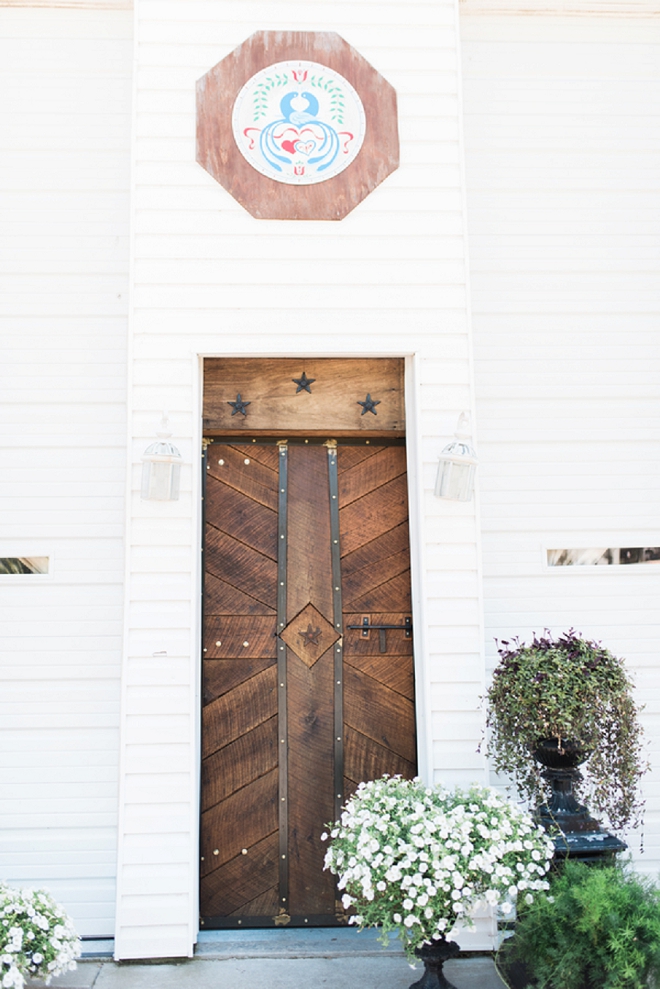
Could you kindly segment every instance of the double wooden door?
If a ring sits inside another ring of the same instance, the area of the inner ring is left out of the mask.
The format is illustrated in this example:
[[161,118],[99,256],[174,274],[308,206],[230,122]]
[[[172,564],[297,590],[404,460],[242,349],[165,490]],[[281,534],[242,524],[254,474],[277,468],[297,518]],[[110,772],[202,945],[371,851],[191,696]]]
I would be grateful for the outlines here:
[[416,759],[407,493],[404,445],[380,440],[323,444],[312,439],[286,442],[213,442],[207,449],[205,501],[201,865],[201,926],[327,925],[346,921],[332,876],[322,868],[326,847],[319,837],[360,782],[385,774],[415,775]]

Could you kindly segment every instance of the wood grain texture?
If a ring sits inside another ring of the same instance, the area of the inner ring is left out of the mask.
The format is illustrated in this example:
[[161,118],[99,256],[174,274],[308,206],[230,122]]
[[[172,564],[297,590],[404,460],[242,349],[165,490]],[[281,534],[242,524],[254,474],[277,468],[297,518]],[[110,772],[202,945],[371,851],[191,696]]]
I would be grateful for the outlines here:
[[344,766],[345,778],[349,780],[354,784],[379,778],[386,773],[393,775],[400,775],[409,779],[416,775],[416,761],[410,761],[398,755],[389,748],[383,746],[361,733],[347,727],[345,733],[345,757]]
[[277,724],[276,599],[278,474],[271,454],[259,460],[250,446],[213,444],[208,448],[205,502],[205,553],[202,745],[203,751],[201,784],[203,876],[200,891],[201,914],[216,917],[262,910],[278,878],[277,841],[277,787],[279,747]]
[[249,444],[232,444],[232,448],[237,450],[244,456],[250,457],[264,466],[269,468],[274,471],[276,475],[279,473],[279,449],[277,445],[272,442],[268,443],[259,442],[253,439]]
[[353,573],[364,568],[382,567],[390,556],[402,553],[409,555],[409,540],[408,521],[407,517],[402,523],[390,529],[353,551],[345,553],[342,557],[342,574],[348,577]]
[[[272,219],[341,220],[399,165],[399,151],[396,93],[394,89],[359,53],[333,32],[258,31],[203,76],[197,83],[197,161],[239,202],[255,217]],[[356,159],[339,175],[315,185],[297,186],[280,183],[257,172],[244,158],[234,140],[231,123],[233,105],[240,90],[255,73],[276,62],[299,59],[319,62],[344,76],[358,92],[366,114],[366,131],[363,145]]]
[[360,781],[376,778],[386,773],[413,777],[416,772],[415,694],[412,638],[406,638],[404,630],[388,629],[385,634],[385,653],[381,652],[381,638],[378,630],[370,631],[365,638],[360,627],[364,615],[368,616],[371,623],[403,626],[411,608],[405,448],[379,446],[369,458],[344,458],[349,449],[340,445],[337,456],[340,473],[340,518],[342,549],[342,580],[344,636],[344,708],[345,740],[344,763],[345,799],[349,798]]
[[274,716],[204,760],[202,764],[201,790],[202,794],[202,810],[206,811],[235,792],[278,766],[278,745],[277,718]]
[[407,520],[408,513],[407,480],[405,475],[401,475],[380,488],[378,498],[363,497],[356,500],[344,508],[340,507],[340,527],[342,555],[347,554],[360,547]]
[[289,452],[288,526],[289,530],[287,557],[287,623],[297,616],[309,602],[329,621],[333,624],[332,576],[327,451],[325,447],[290,446]]
[[257,599],[233,586],[225,580],[221,579],[211,572],[207,571],[204,584],[205,616],[232,615],[257,615],[264,616],[271,615],[275,617],[275,610]]
[[[278,779],[277,771],[273,770],[243,788],[202,814],[201,841],[201,855],[203,859],[201,873],[204,877],[216,868],[241,854],[244,847],[249,849],[277,830]],[[213,854],[217,848],[218,854]]]
[[406,451],[404,447],[393,446],[377,449],[375,455],[366,459],[347,470],[342,471],[338,482],[340,504],[344,508],[356,500],[367,495],[376,490],[389,481],[406,473]]
[[[241,850],[237,856],[217,868],[205,877],[203,901],[200,905],[203,916],[229,916],[233,914],[248,916],[274,915],[277,907],[275,891],[275,905],[272,906],[272,890],[277,882],[278,870],[278,852],[277,833],[272,833],[247,849],[247,855],[243,855]],[[266,903],[262,902],[265,895]]]
[[[288,432],[320,433],[327,437],[350,433],[388,431],[403,434],[405,427],[404,393],[403,384],[404,362],[401,358],[356,359],[313,358],[307,359],[275,359],[209,358],[204,361],[204,427],[206,432],[245,433],[279,430],[284,438]],[[245,485],[254,477],[253,489],[240,489],[257,498],[257,484],[268,485],[256,468],[266,466],[259,464],[248,474],[236,469],[252,453],[248,443],[235,453],[217,454],[213,443],[213,455],[209,460],[212,476],[230,478],[227,482]],[[251,401],[247,416],[232,416],[228,402],[234,400],[239,391],[244,400]],[[298,393],[292,379],[300,376],[304,368],[308,378],[315,378],[310,394],[303,390]],[[375,414],[363,414],[359,401],[364,401],[367,393],[380,401]],[[216,461],[222,458],[226,463],[222,468]],[[277,507],[272,502],[263,501],[269,507]],[[231,480],[235,473],[238,481]]]
[[276,561],[254,550],[207,523],[205,530],[205,563],[207,572],[227,581],[249,596],[257,599],[271,611],[276,610],[277,570]]
[[[214,479],[232,487],[275,512],[277,511],[277,470],[259,461],[250,445],[236,447],[230,445],[214,444],[208,449],[207,460],[207,474],[209,479]],[[223,518],[221,513],[219,519]]]
[[357,593],[347,605],[365,612],[393,610],[395,608],[410,612],[412,606],[410,586],[410,570],[408,569],[382,582],[376,577],[376,587],[365,590],[363,594],[358,597]]
[[[332,785],[334,757],[333,726],[334,683],[332,650],[325,652],[311,668],[288,647],[287,656],[289,807],[289,913],[298,915],[307,913],[332,915],[334,907],[334,880],[323,869],[324,846],[319,837],[333,813]],[[289,464],[287,588],[287,617],[290,622],[310,602],[332,627],[333,619],[331,545],[328,477],[328,453],[325,447],[291,446],[289,452]]]
[[352,653],[345,653],[345,662],[357,670],[361,671],[412,701],[414,701],[414,672],[410,654],[401,656],[394,654],[399,640],[391,641],[392,649],[387,654],[363,655]]
[[365,440],[358,445],[342,446],[341,451],[341,456],[338,460],[337,465],[338,475],[340,475],[354,466],[375,455],[381,447],[373,444],[377,441]]
[[276,616],[243,615],[233,616],[209,616],[205,621],[204,644],[206,659],[244,659],[267,658],[276,659]]
[[277,516],[275,511],[265,507],[256,500],[209,475],[207,482],[205,496],[207,516],[213,518],[213,526],[224,532],[258,552],[276,561],[277,557]]
[[241,907],[236,909],[230,916],[235,917],[241,916],[250,917],[261,917],[267,920],[271,920],[278,912],[279,907],[278,886],[272,886],[254,899],[247,902]]
[[333,725],[333,653],[328,652],[310,669],[288,649],[289,766],[289,855],[290,913],[298,915],[308,913],[334,915],[334,878],[322,870],[326,847],[319,837],[333,816],[333,768],[334,758]]
[[277,668],[273,666],[241,684],[236,688],[211,702],[202,709],[202,750],[203,758],[215,752],[273,716],[277,714]]
[[[407,588],[404,586],[404,594],[409,600],[410,568],[409,552],[407,548],[395,554],[387,556],[383,559],[377,559],[370,565],[345,575],[343,584],[344,602],[344,607],[353,610],[361,610],[365,607],[361,602],[364,597],[368,598],[379,588],[393,579],[403,574],[407,574]],[[372,606],[369,610],[388,610],[397,606],[398,601],[391,605],[379,607]],[[410,605],[401,604],[402,608],[410,610]]]
[[345,687],[344,708],[345,724],[351,728],[362,733],[385,748],[391,750],[411,763],[416,762],[416,752],[414,704],[410,700],[369,676],[357,671],[353,666],[347,663],[344,669],[344,683]]
[[227,693],[256,675],[275,665],[276,660],[272,658],[260,659],[248,658],[244,659],[203,659],[203,696],[205,705]]

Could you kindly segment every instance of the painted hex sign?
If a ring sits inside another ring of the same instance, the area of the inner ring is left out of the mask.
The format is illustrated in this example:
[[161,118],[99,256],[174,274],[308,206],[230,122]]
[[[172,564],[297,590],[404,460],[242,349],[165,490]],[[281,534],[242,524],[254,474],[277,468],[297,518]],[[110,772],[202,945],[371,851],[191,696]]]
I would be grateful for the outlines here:
[[255,217],[274,219],[342,219],[399,165],[396,95],[394,90],[364,58],[334,32],[257,32],[207,73],[197,84],[197,161]]
[[365,117],[363,105],[356,91],[342,76],[316,61],[278,62],[256,74],[242,87],[234,105],[232,120],[234,138],[241,153],[256,170],[278,182],[306,185],[326,181],[345,169],[356,157],[362,147],[365,131]]

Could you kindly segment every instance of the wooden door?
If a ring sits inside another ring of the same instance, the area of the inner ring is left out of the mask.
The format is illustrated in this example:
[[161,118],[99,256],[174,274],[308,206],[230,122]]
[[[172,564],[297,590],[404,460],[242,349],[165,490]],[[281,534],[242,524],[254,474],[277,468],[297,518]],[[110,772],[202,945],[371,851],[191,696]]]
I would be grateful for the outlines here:
[[379,439],[334,445],[312,442],[213,442],[206,451],[201,863],[201,922],[203,927],[342,924],[346,919],[336,895],[333,877],[322,869],[325,847],[319,836],[360,782],[387,773],[414,776],[416,759],[405,446]]

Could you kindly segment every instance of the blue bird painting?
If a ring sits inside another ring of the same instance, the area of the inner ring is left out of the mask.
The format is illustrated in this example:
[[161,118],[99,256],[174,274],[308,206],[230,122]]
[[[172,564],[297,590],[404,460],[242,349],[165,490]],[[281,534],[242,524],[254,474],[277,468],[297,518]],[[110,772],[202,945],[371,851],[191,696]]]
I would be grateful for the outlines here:
[[294,166],[295,173],[302,175],[307,167],[321,173],[332,165],[340,150],[340,139],[336,129],[318,118],[319,101],[311,92],[288,92],[279,103],[282,117],[266,126],[260,134],[260,146],[262,154],[271,167],[280,172],[296,159]]

